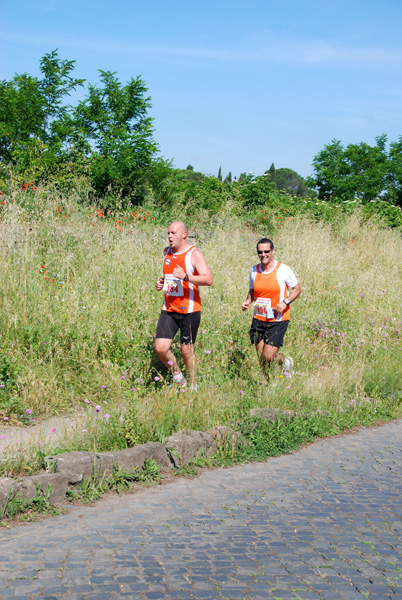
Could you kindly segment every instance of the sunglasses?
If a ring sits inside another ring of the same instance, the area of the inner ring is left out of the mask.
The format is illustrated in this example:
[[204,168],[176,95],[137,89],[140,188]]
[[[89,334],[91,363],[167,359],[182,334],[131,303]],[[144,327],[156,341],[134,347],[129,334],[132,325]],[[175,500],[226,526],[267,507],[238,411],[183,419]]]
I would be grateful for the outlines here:
[[257,251],[258,255],[263,254],[268,254],[273,250],[271,249],[269,250],[267,250]]

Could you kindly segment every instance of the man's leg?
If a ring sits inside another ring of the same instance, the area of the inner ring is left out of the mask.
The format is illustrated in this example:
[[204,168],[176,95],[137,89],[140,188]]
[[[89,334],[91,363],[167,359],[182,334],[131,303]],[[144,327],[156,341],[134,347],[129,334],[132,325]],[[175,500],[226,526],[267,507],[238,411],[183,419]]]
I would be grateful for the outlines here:
[[265,343],[264,340],[260,340],[260,341],[256,343],[256,350],[258,354],[260,366],[268,382],[269,382],[269,377],[270,369],[271,365],[277,356],[279,348]]
[[[290,321],[285,321],[276,323],[271,327],[264,339],[266,345],[270,345],[277,348],[277,352],[283,345],[284,338]],[[292,377],[294,370],[293,359],[289,356],[286,357],[282,354],[276,353],[274,357],[282,368],[285,377]],[[272,354],[269,354],[269,357],[272,357]]]
[[164,365],[173,373],[180,371],[175,357],[171,350],[172,339],[164,338],[156,338],[155,343],[155,350],[159,358]]
[[171,372],[175,381],[179,382],[184,379],[177,362],[176,358],[171,350],[171,345],[174,337],[178,331],[179,325],[177,317],[173,314],[162,311],[159,320],[156,334],[155,345],[155,350],[160,360]]
[[[265,360],[265,367],[268,381],[269,379],[269,368],[276,359],[281,367],[285,367],[287,359],[282,354],[278,354],[279,350],[283,345],[284,337],[288,327],[289,321],[283,322],[273,322],[268,324],[263,339],[263,344],[260,348],[261,360]],[[292,364],[293,366],[293,362],[290,358]]]
[[194,344],[181,344],[181,351],[185,365],[186,369],[186,376],[189,380],[191,386],[196,386],[197,380],[197,374],[198,368],[196,354],[195,356]]
[[279,348],[269,344],[264,343],[263,354],[264,357],[266,361],[270,364],[274,361],[277,356],[279,349]]
[[201,316],[200,312],[186,314],[184,317],[181,324],[181,339],[180,337],[181,351],[186,369],[186,377],[193,388],[196,388],[197,380],[197,362],[194,345],[196,340],[198,330]]

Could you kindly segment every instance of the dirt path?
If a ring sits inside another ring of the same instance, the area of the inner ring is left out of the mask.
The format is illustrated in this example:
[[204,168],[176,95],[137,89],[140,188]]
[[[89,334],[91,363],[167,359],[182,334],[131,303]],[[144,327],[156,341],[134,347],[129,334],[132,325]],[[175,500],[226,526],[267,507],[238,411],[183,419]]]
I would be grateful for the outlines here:
[[7,451],[20,449],[32,445],[40,443],[48,443],[51,447],[56,445],[59,439],[62,439],[68,432],[73,430],[80,426],[85,420],[85,415],[77,415],[68,417],[55,417],[37,424],[26,427],[19,427],[0,424],[0,457]]

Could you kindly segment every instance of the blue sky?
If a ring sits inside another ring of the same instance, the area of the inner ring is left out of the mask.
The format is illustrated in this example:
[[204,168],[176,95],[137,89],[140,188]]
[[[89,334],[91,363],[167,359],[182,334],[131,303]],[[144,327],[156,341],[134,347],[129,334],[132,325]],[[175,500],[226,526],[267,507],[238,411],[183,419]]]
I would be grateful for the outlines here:
[[402,136],[402,0],[231,0],[79,0],[0,0],[0,79],[11,79],[15,73],[39,74],[39,60],[46,53],[58,48],[60,58],[77,61],[74,75],[93,83],[98,82],[98,69],[115,71],[121,83],[140,75],[147,85],[151,98],[156,140],[160,146],[160,154],[181,169],[192,163],[195,169],[207,174],[217,174],[220,165],[224,176],[230,171],[234,177],[246,170],[260,175],[274,163],[276,167],[289,167],[305,177],[312,173],[312,159],[331,139],[340,139],[344,144],[366,142],[373,145],[375,136],[385,133],[392,142]]

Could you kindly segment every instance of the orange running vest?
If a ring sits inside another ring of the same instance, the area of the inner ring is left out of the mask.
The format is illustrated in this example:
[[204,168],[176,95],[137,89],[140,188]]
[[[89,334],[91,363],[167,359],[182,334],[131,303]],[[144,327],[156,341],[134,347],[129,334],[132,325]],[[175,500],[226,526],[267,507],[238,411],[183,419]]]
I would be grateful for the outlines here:
[[[285,281],[278,279],[278,270],[281,265],[279,261],[272,272],[266,273],[260,269],[260,265],[256,265],[256,273],[253,287],[254,301],[257,304],[259,298],[264,299],[270,299],[270,303],[272,310],[279,302],[288,297],[288,287]],[[257,320],[273,322],[278,320],[283,321],[290,320],[290,315],[289,306],[284,310],[279,319],[278,318],[279,314],[275,313],[275,318],[267,318],[263,304],[260,310],[260,315],[257,311],[254,315]]]
[[173,276],[173,270],[177,267],[181,267],[187,275],[198,275],[197,271],[193,266],[191,262],[191,255],[196,246],[191,246],[187,249],[179,254],[173,253],[170,248],[166,251],[163,265],[164,281],[164,299],[163,310],[183,314],[198,312],[201,310],[200,294],[197,285],[178,279]]

